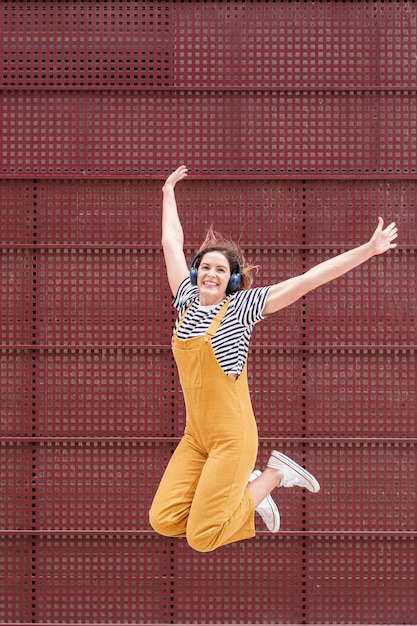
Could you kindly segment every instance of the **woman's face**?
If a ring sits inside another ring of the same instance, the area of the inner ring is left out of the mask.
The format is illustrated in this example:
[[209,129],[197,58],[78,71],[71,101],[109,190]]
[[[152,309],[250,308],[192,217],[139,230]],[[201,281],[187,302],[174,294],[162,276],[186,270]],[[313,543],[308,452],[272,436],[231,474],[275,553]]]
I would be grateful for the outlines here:
[[218,251],[212,251],[204,254],[198,268],[197,284],[199,288],[200,296],[200,304],[205,305],[218,304],[225,298],[227,286],[231,275],[229,262],[226,256],[222,253]]

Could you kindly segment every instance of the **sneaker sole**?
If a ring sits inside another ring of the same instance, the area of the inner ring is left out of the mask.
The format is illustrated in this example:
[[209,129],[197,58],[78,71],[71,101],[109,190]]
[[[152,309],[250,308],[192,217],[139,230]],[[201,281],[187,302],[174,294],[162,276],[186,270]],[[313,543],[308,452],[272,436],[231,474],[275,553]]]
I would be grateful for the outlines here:
[[[273,517],[276,521],[276,524],[271,528],[267,527],[270,533],[277,533],[280,529],[280,515],[279,510],[273,499],[271,495],[268,495],[265,499],[272,512]],[[265,519],[264,521],[265,525],[266,525]]]

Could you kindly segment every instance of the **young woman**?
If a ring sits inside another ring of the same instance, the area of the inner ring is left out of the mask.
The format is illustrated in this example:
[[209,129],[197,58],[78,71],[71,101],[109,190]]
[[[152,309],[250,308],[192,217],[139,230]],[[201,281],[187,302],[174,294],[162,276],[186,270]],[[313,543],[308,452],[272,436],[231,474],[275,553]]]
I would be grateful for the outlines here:
[[186,424],[184,434],[171,459],[161,480],[150,511],[150,523],[159,534],[172,537],[186,537],[190,546],[197,551],[207,552],[229,543],[255,536],[254,512],[259,512],[270,532],[278,532],[280,525],[279,511],[271,495],[273,488],[298,486],[314,493],[319,491],[320,484],[308,471],[280,452],[273,451],[264,471],[253,470],[258,450],[258,435],[248,387],[246,367],[249,342],[254,325],[269,315],[291,304],[312,290],[343,275],[371,258],[396,247],[397,228],[394,222],[384,229],[381,217],[369,242],[319,264],[303,274],[270,286],[251,288],[251,269],[238,246],[211,230],[189,268],[184,253],[184,237],[175,197],[175,185],[187,176],[187,168],[183,164],[167,178],[163,187],[162,242],[169,283],[179,315],[173,335],[172,344],[186,407]]

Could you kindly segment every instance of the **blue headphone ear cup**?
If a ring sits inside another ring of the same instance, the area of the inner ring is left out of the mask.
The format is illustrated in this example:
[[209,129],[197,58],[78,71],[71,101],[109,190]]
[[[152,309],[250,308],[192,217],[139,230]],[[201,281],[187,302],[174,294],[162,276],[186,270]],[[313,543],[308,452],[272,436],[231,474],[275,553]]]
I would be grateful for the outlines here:
[[239,261],[237,261],[237,265],[236,272],[232,273],[228,284],[228,291],[230,292],[234,292],[238,290],[239,284],[241,280],[241,267]]
[[196,254],[192,260],[191,264],[190,265],[190,279],[192,286],[197,286],[197,282],[198,270],[195,266],[196,261],[200,258],[200,254]]
[[236,273],[232,274],[229,280],[228,286],[228,290],[232,292],[237,290],[241,279],[241,275],[239,271]]
[[196,268],[192,267],[190,269],[190,277],[191,285],[196,286],[197,284],[197,278],[198,272]]

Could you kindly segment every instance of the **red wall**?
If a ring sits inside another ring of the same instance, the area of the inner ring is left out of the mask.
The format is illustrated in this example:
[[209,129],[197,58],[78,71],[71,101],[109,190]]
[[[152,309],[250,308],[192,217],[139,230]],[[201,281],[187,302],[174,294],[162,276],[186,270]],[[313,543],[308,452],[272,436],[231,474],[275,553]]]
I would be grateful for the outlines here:
[[[2,32],[1,291],[0,624],[325,623],[416,623],[416,502],[415,425],[416,341],[416,3],[410,2],[103,1],[25,2],[0,1]],[[319,478],[323,490],[314,498],[296,489],[277,494],[283,529],[273,537],[260,528],[256,538],[206,554],[194,553],[183,541],[164,539],[150,531],[147,514],[157,482],[184,426],[184,410],[169,346],[173,315],[160,248],[160,188],[168,172],[185,162],[192,174],[177,190],[190,260],[209,224],[240,241],[249,260],[261,264],[257,285],[284,279],[337,252],[367,240],[379,216],[399,222],[399,248],[314,293],[257,328],[250,356],[250,380],[261,440],[258,465],[265,465],[271,447],[279,446],[309,466]]]

